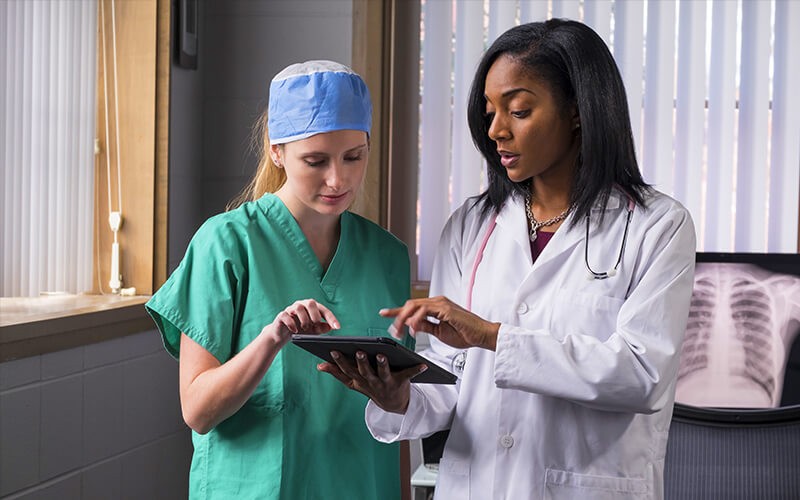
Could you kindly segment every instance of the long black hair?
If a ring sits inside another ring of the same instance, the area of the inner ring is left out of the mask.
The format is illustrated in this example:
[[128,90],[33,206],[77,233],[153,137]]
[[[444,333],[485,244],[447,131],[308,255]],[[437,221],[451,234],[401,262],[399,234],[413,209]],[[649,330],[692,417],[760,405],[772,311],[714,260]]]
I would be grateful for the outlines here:
[[581,143],[570,198],[574,213],[573,224],[588,215],[596,202],[606,203],[613,188],[617,186],[627,193],[638,205],[643,205],[643,196],[650,188],[642,179],[637,163],[624,84],[615,62],[604,41],[589,27],[579,22],[563,19],[552,19],[545,22],[528,23],[510,29],[498,37],[484,54],[477,68],[468,100],[468,121],[473,141],[487,161],[488,188],[476,202],[486,199],[483,213],[500,210],[507,198],[515,193],[526,194],[529,189],[529,181],[512,182],[500,161],[496,143],[489,138],[490,119],[486,116],[485,82],[489,69],[500,56],[510,56],[525,70],[546,82],[561,106],[574,105],[580,118]]

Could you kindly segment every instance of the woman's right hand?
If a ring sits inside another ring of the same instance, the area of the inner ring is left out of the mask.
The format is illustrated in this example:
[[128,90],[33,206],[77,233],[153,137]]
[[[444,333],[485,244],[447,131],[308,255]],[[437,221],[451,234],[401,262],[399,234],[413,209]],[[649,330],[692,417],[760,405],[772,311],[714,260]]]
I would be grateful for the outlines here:
[[184,334],[181,339],[180,358],[180,395],[184,420],[196,432],[204,434],[240,409],[255,390],[280,349],[291,339],[291,334],[300,332],[317,334],[340,328],[338,320],[329,309],[312,299],[296,301],[277,315],[272,323],[262,329],[261,335],[223,364],[202,346]]
[[280,347],[286,344],[291,339],[291,335],[296,333],[315,334],[322,334],[340,328],[340,324],[334,314],[326,307],[313,299],[307,299],[294,302],[275,317],[274,321],[262,329],[262,334],[270,338]]

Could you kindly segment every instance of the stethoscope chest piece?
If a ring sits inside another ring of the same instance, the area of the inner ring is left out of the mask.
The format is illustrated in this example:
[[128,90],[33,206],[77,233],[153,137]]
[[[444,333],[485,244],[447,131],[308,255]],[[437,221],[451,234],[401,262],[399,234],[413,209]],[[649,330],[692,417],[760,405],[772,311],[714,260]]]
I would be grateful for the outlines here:
[[466,363],[467,357],[467,351],[463,350],[454,357],[452,361],[452,371],[460,377],[463,374]]
[[591,271],[590,269],[585,278],[590,281],[595,280],[603,280],[608,278],[613,277],[617,274],[617,269],[612,269],[606,272],[600,273]]

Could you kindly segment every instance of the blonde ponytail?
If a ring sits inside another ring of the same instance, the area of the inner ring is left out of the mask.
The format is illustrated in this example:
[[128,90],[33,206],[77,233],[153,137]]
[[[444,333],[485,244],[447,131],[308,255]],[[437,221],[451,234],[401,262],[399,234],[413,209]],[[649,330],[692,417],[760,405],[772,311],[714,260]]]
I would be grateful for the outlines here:
[[257,200],[265,194],[275,192],[283,186],[286,181],[286,175],[284,169],[277,167],[272,160],[269,149],[270,147],[267,128],[267,116],[266,111],[255,124],[252,139],[253,148],[259,151],[259,162],[255,175],[245,187],[226,207],[227,211],[237,208],[246,202]]

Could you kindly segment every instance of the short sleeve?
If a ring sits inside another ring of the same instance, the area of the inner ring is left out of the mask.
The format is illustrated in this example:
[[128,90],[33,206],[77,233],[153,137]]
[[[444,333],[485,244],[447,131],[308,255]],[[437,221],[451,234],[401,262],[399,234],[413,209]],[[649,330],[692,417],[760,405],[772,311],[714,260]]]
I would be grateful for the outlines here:
[[215,356],[222,364],[232,356],[234,334],[238,328],[236,311],[243,300],[245,277],[241,239],[232,223],[224,221],[224,214],[208,220],[194,236],[181,263],[165,283],[145,305],[162,336],[166,350],[178,359],[181,333],[185,334]]

